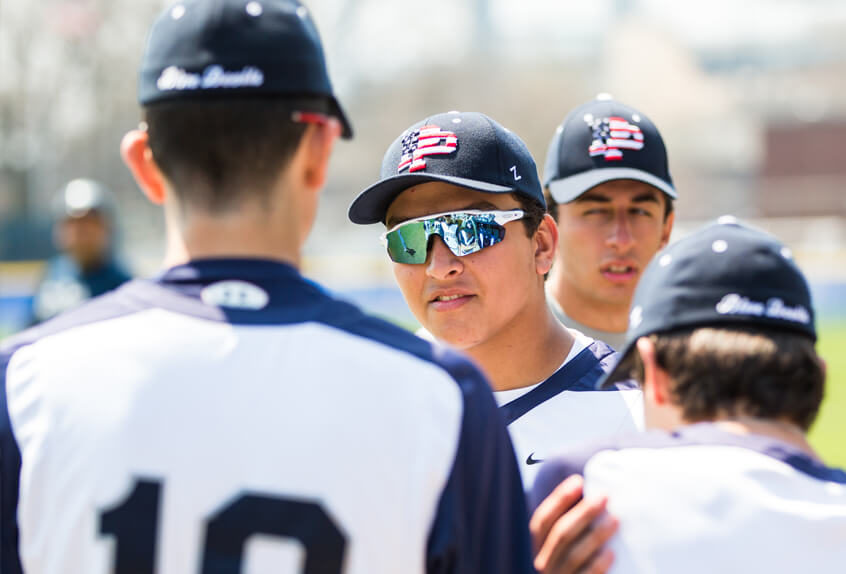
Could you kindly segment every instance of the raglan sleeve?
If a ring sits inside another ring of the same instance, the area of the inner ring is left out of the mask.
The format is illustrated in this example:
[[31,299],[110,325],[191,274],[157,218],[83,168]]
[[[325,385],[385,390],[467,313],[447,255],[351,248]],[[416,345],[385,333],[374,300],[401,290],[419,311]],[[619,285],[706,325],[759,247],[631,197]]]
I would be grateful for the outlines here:
[[21,457],[14,435],[9,413],[7,387],[9,365],[14,351],[6,347],[0,347],[0,571],[4,574],[20,574],[22,570],[18,552],[18,530],[16,517],[17,511]]
[[590,458],[596,453],[596,449],[592,445],[590,447],[570,451],[549,459],[542,464],[529,495],[529,510],[533,513],[537,508],[555,489],[559,484],[571,476],[576,475],[584,476],[584,470]]
[[488,384],[476,369],[468,364],[451,371],[460,387],[464,404],[458,447],[451,472],[441,496],[428,539],[426,567],[427,574],[467,574],[483,572],[487,574],[534,573],[525,496],[511,441]]

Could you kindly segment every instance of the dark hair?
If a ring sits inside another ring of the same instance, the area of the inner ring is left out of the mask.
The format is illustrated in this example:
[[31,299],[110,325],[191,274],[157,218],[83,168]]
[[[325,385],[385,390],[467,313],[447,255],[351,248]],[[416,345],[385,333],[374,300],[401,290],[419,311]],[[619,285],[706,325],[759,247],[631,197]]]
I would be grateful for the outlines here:
[[159,102],[144,109],[144,120],[147,125],[149,145],[157,164],[172,183],[180,200],[194,208],[214,213],[226,211],[244,199],[246,194],[266,194],[270,186],[284,169],[300,143],[307,124],[291,122],[292,104],[286,99],[253,98],[249,99],[216,99],[200,101]]
[[[547,185],[544,189],[544,196],[547,206],[547,211],[558,224],[559,218],[559,205],[552,196]],[[665,203],[664,220],[665,222],[674,209],[674,200],[662,192],[661,194],[664,198]]]
[[525,213],[521,220],[526,230],[528,236],[532,237],[539,227],[542,220],[547,211],[545,207],[541,205],[538,201],[517,193],[513,193],[514,198],[520,203],[520,208]]
[[[648,336],[655,344],[657,364],[671,377],[671,401],[682,408],[683,416],[689,422],[712,420],[721,415],[735,416],[743,415],[766,419],[788,419],[806,431],[815,419],[823,397],[824,383],[824,368],[811,340],[803,335],[785,331],[736,327],[701,327]],[[642,359],[634,347],[623,359],[631,364],[630,377],[642,382],[644,377]]]

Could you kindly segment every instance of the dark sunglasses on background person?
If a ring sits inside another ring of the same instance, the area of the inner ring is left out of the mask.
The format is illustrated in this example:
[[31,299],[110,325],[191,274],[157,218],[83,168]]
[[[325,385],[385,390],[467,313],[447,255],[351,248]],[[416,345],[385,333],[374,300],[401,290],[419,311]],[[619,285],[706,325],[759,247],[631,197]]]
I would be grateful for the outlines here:
[[386,246],[389,257],[395,262],[410,264],[422,264],[426,262],[430,237],[438,235],[454,255],[461,256],[473,253],[501,242],[505,236],[505,223],[521,219],[525,212],[519,210],[493,211],[469,210],[433,214],[405,221],[393,227],[380,236],[380,241]]

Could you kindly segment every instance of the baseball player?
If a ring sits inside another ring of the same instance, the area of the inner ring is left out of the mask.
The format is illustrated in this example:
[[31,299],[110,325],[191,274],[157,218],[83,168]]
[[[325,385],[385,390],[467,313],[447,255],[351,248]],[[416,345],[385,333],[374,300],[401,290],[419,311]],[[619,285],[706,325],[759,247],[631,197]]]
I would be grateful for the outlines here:
[[115,222],[113,201],[110,191],[98,182],[88,179],[74,179],[66,184],[59,193],[54,206],[54,242],[61,253],[49,261],[44,275],[35,293],[30,322],[35,324],[79,305],[90,298],[111,291],[132,278],[116,257],[114,251]]
[[122,155],[146,196],[164,208],[167,232],[167,268],[154,280],[134,282],[3,344],[0,360],[0,567],[4,574],[104,573],[421,573],[532,572],[524,495],[508,435],[485,380],[469,362],[333,299],[298,273],[300,250],[312,226],[333,143],[339,134],[351,136],[350,127],[332,92],[319,39],[308,10],[294,0],[184,0],[171,5],[152,26],[141,67],[139,90],[145,125],[124,137]]
[[824,365],[814,350],[815,332],[811,297],[804,277],[792,260],[790,251],[769,235],[727,220],[707,227],[662,251],[647,268],[635,293],[623,359],[606,378],[604,384],[633,375],[643,388],[646,424],[655,431],[599,444],[546,463],[531,495],[536,504],[569,475],[583,475],[586,495],[607,494],[609,510],[620,519],[620,529],[609,545],[616,558],[611,572],[759,572],[778,573],[838,571],[846,561],[846,472],[824,465],[804,436],[817,413],[824,392]]
[[566,325],[620,349],[624,340],[632,294],[642,271],[656,252],[668,243],[674,220],[673,203],[677,195],[669,171],[665,145],[657,128],[643,113],[601,94],[597,99],[586,103],[571,111],[556,131],[549,146],[544,171],[545,198],[560,231],[559,246],[547,286],[550,305],[558,318]]
[[545,299],[544,276],[552,266],[558,235],[554,221],[548,216],[535,165],[524,143],[513,133],[481,113],[450,112],[434,115],[409,127],[388,148],[382,164],[380,181],[363,191],[350,206],[349,218],[357,224],[385,223],[386,230],[382,237],[398,283],[410,308],[423,327],[438,340],[468,353],[488,376],[513,440],[526,489],[530,488],[539,465],[551,451],[611,432],[634,430],[639,425],[640,397],[638,391],[621,387],[599,392],[594,386],[613,360],[613,351],[607,345],[564,327],[551,313]]

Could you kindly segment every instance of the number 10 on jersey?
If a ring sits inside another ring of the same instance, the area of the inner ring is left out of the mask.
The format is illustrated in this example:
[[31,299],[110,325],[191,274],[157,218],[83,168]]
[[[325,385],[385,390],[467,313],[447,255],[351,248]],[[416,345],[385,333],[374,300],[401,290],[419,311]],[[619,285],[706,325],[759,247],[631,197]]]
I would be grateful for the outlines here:
[[[303,574],[341,574],[346,544],[345,536],[319,503],[259,493],[241,493],[207,518],[201,561],[201,574],[241,574],[246,544],[250,536],[261,534],[298,540],[305,549]],[[130,494],[118,505],[101,513],[99,527],[102,534],[114,536],[117,540],[113,573],[118,574],[155,574],[162,481],[139,478]]]

